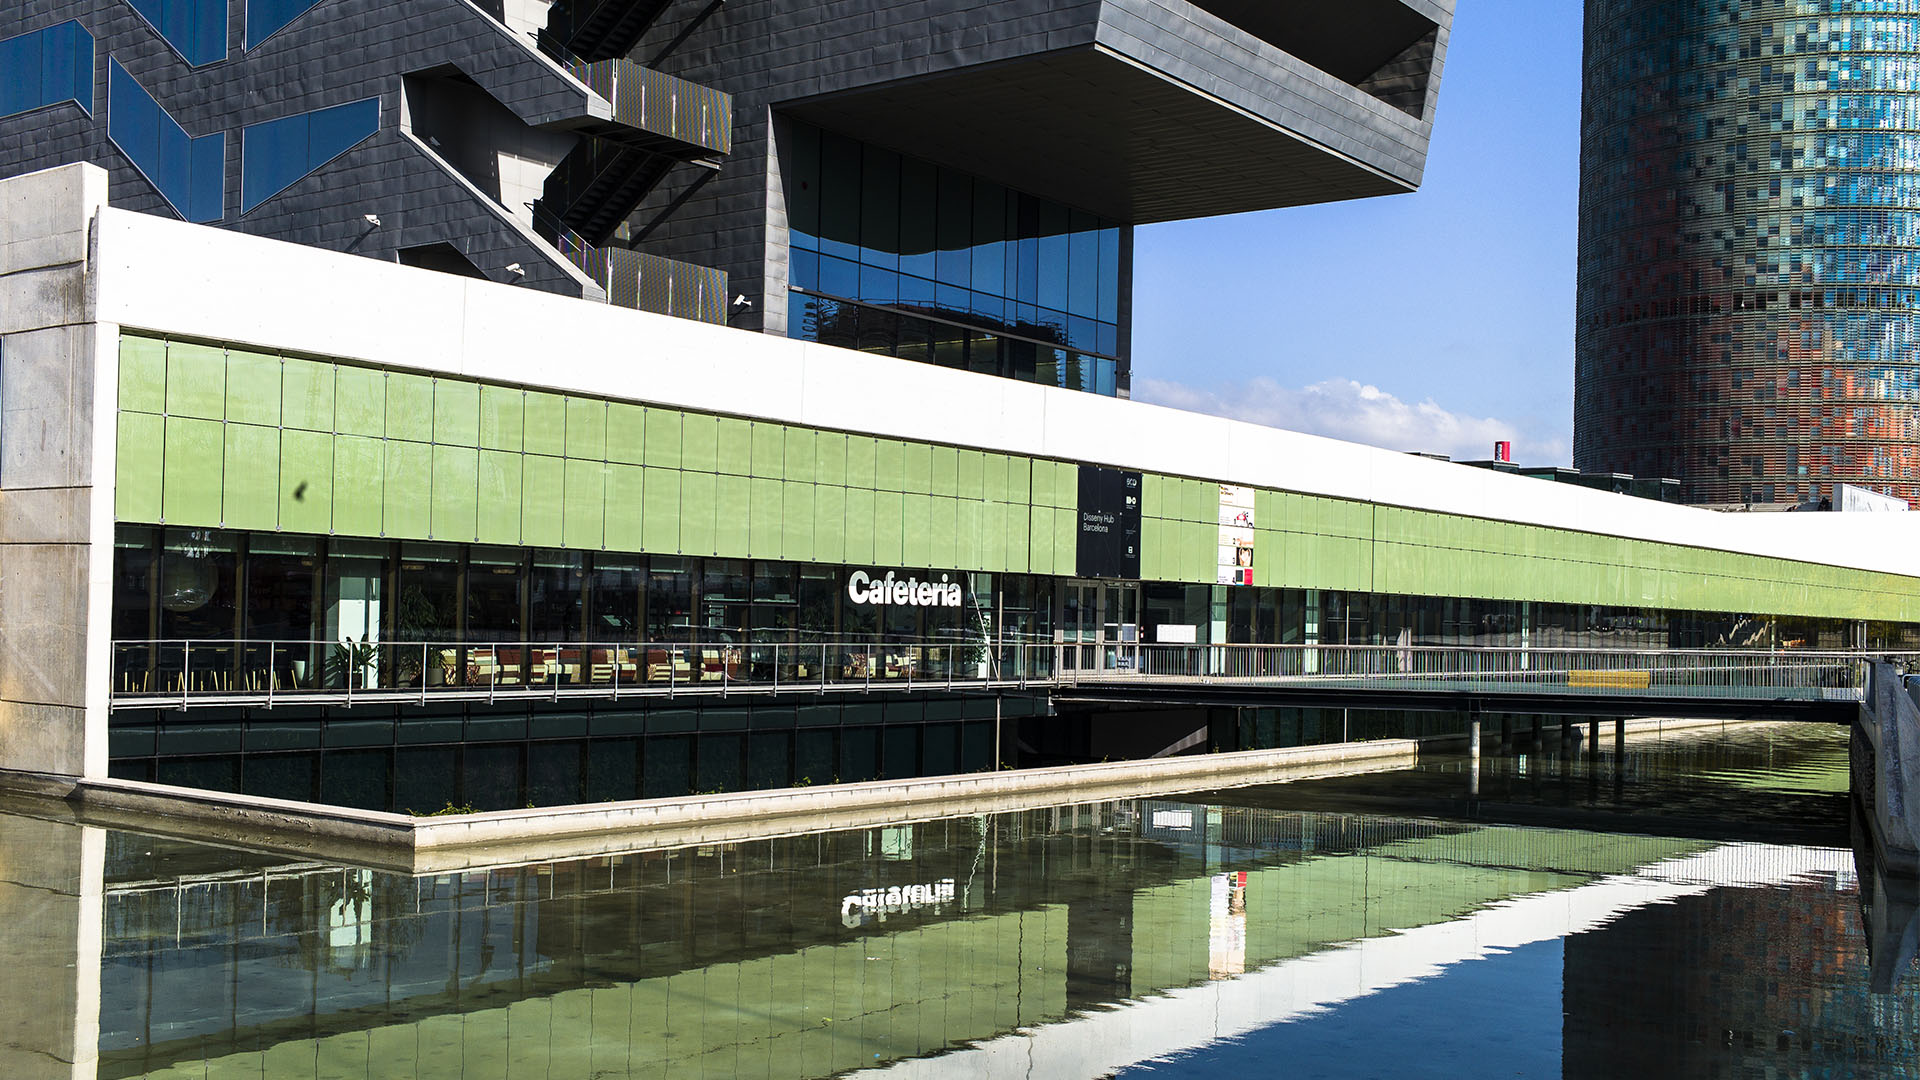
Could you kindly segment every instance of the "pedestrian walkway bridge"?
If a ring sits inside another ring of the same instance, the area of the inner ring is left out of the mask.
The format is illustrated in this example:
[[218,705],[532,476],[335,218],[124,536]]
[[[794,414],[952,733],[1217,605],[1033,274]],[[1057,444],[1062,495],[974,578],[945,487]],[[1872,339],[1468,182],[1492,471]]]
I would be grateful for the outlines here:
[[[834,641],[558,644],[421,642],[162,640],[114,643],[113,703],[115,709],[387,704],[415,702],[773,696],[890,692],[959,693],[1034,691],[1070,697],[1167,701],[1198,697],[1256,702],[1365,697],[1419,707],[1530,709],[1638,709],[1684,703],[1695,709],[1748,710],[1756,706],[1853,707],[1864,699],[1871,656],[1857,652],[1289,645],[1223,645]],[[1898,658],[1910,670],[1920,666],[1920,653]]]

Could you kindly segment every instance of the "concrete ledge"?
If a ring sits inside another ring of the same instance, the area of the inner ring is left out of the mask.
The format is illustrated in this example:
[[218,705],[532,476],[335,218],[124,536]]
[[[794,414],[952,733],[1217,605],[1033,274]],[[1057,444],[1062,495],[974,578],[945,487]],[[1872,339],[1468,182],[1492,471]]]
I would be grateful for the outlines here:
[[[0,769],[0,808],[40,817],[415,874],[856,828],[1119,799],[1144,797],[1408,768],[1426,754],[1464,751],[1464,735],[1397,739],[949,776],[430,817],[419,817],[125,780],[76,778]],[[1638,735],[1727,726],[1729,721],[1650,718],[1626,721],[1627,730]]]
[[418,817],[124,780],[83,779],[0,769],[0,807],[34,816],[411,873],[441,872],[481,866],[740,840],[933,819],[1412,767],[1420,750],[1414,740],[1376,741],[941,777],[431,817]]

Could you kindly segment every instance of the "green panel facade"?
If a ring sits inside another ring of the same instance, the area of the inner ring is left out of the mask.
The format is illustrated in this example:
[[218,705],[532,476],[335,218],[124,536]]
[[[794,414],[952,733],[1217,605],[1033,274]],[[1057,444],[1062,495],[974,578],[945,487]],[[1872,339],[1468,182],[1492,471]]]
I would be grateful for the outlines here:
[[[350,536],[428,538],[497,544],[1064,575],[1075,572],[1078,478],[1075,464],[687,411],[128,334],[121,340],[116,515],[122,521]],[[1255,582],[1266,586],[1904,620],[1920,605],[1920,580],[1264,489],[1256,494]],[[1142,480],[1142,576],[1148,580],[1211,584],[1216,574],[1219,487],[1211,480],[1148,473]]]

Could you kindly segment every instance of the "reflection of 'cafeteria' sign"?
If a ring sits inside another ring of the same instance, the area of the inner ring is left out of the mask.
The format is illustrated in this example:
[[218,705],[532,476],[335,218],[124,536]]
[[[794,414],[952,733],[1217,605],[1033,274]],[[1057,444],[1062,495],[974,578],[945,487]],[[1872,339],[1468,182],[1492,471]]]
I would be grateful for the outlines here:
[[1219,490],[1219,538],[1217,583],[1229,585],[1252,585],[1255,535],[1255,493],[1253,488],[1233,485],[1220,485]]

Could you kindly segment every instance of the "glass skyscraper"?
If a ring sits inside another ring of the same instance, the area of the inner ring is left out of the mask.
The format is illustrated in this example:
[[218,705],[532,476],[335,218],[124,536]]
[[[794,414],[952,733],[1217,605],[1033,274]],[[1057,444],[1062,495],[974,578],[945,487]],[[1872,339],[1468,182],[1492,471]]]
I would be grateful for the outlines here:
[[1679,477],[1688,502],[1793,502],[1834,496],[1838,484],[1852,484],[1920,503],[1920,358],[1913,352],[1920,323],[1920,0],[1588,0],[1586,7],[1574,457],[1578,469]]

